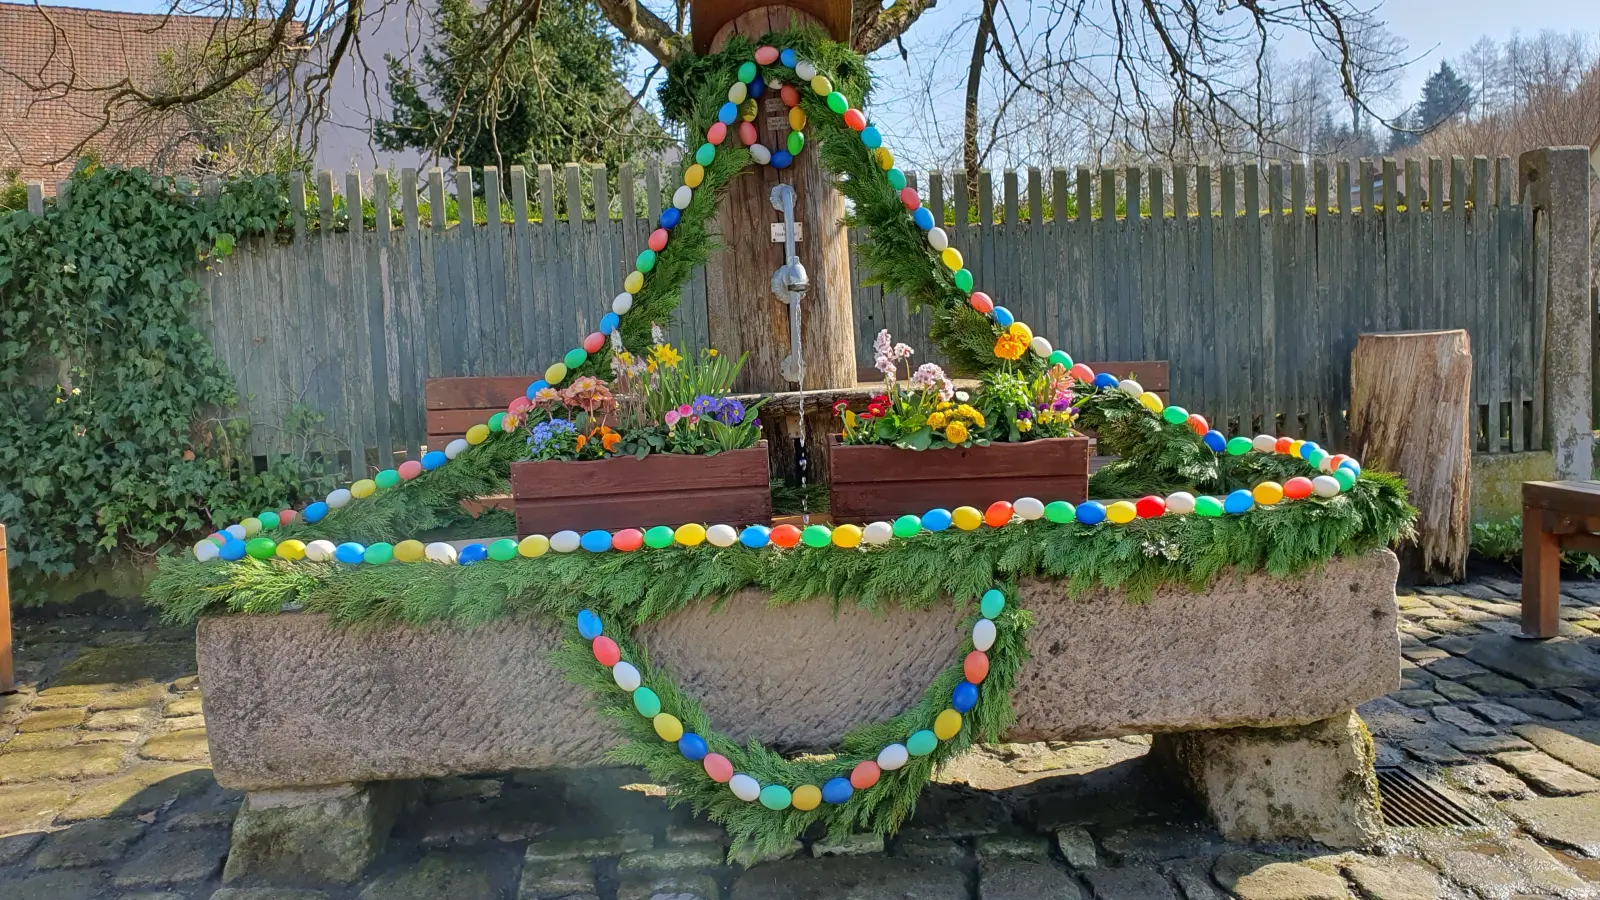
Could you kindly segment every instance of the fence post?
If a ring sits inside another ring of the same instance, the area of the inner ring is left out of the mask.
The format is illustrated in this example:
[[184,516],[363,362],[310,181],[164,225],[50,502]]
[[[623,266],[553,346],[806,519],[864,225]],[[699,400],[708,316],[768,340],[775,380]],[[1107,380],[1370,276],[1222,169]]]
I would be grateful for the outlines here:
[[15,687],[12,644],[11,621],[6,533],[5,526],[0,523],[0,695],[15,692]]
[[1534,324],[1545,332],[1545,373],[1546,436],[1554,453],[1555,476],[1562,479],[1589,480],[1593,470],[1592,392],[1592,338],[1589,165],[1589,152],[1587,147],[1553,147],[1528,151],[1519,157],[1519,188],[1529,197],[1534,213],[1534,252],[1549,255],[1544,284],[1534,286],[1547,294],[1545,322]]

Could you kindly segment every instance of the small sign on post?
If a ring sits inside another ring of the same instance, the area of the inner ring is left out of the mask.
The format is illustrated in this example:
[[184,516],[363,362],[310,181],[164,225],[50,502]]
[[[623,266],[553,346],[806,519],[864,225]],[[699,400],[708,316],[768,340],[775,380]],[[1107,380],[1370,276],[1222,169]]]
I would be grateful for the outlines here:
[[[779,222],[775,222],[770,224],[771,243],[783,243],[785,240],[785,227],[783,223]],[[794,225],[794,239],[797,243],[803,240],[803,231],[804,223],[796,222]]]

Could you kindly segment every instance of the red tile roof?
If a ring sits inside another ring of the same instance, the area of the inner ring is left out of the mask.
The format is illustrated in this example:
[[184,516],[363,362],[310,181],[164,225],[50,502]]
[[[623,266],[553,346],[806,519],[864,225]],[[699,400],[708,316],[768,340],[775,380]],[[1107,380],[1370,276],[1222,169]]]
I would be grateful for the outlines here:
[[[104,96],[81,92],[82,87],[103,88],[127,81],[144,90],[152,87],[158,74],[160,54],[182,46],[203,44],[218,26],[217,18],[149,15],[70,8],[0,3],[0,171],[19,167],[23,181],[45,181],[49,190],[72,171],[74,159],[54,163],[95,130],[104,120]],[[173,134],[162,135],[147,120],[139,127],[119,126],[118,120],[127,120],[127,110],[113,113],[113,125],[88,145],[103,161],[145,166],[157,162],[158,152],[173,143]]]

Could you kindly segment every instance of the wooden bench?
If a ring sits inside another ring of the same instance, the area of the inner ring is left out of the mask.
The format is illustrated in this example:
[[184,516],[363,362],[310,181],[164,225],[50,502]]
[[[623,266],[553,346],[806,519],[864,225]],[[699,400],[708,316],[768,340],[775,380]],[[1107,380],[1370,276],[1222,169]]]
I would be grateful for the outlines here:
[[1522,523],[1523,561],[1521,611],[1523,637],[1552,638],[1559,633],[1559,594],[1560,560],[1563,551],[1576,550],[1600,554],[1600,483],[1577,481],[1544,482],[1535,481],[1523,483],[1523,514]]

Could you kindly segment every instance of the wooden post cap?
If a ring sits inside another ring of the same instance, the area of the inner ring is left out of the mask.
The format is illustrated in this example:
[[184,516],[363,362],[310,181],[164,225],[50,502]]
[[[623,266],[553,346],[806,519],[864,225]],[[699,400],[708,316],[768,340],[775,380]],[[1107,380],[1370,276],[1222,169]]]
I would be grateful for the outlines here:
[[[780,15],[787,10],[801,13],[800,21],[805,22],[807,15],[818,22],[834,40],[849,42],[851,35],[851,6],[849,0],[789,0],[781,4],[772,4],[749,0],[693,0],[691,7],[692,44],[695,52],[701,54],[714,52],[714,42],[725,25],[752,11],[765,10],[771,13],[775,22],[787,21]],[[787,26],[775,25],[774,30]]]

